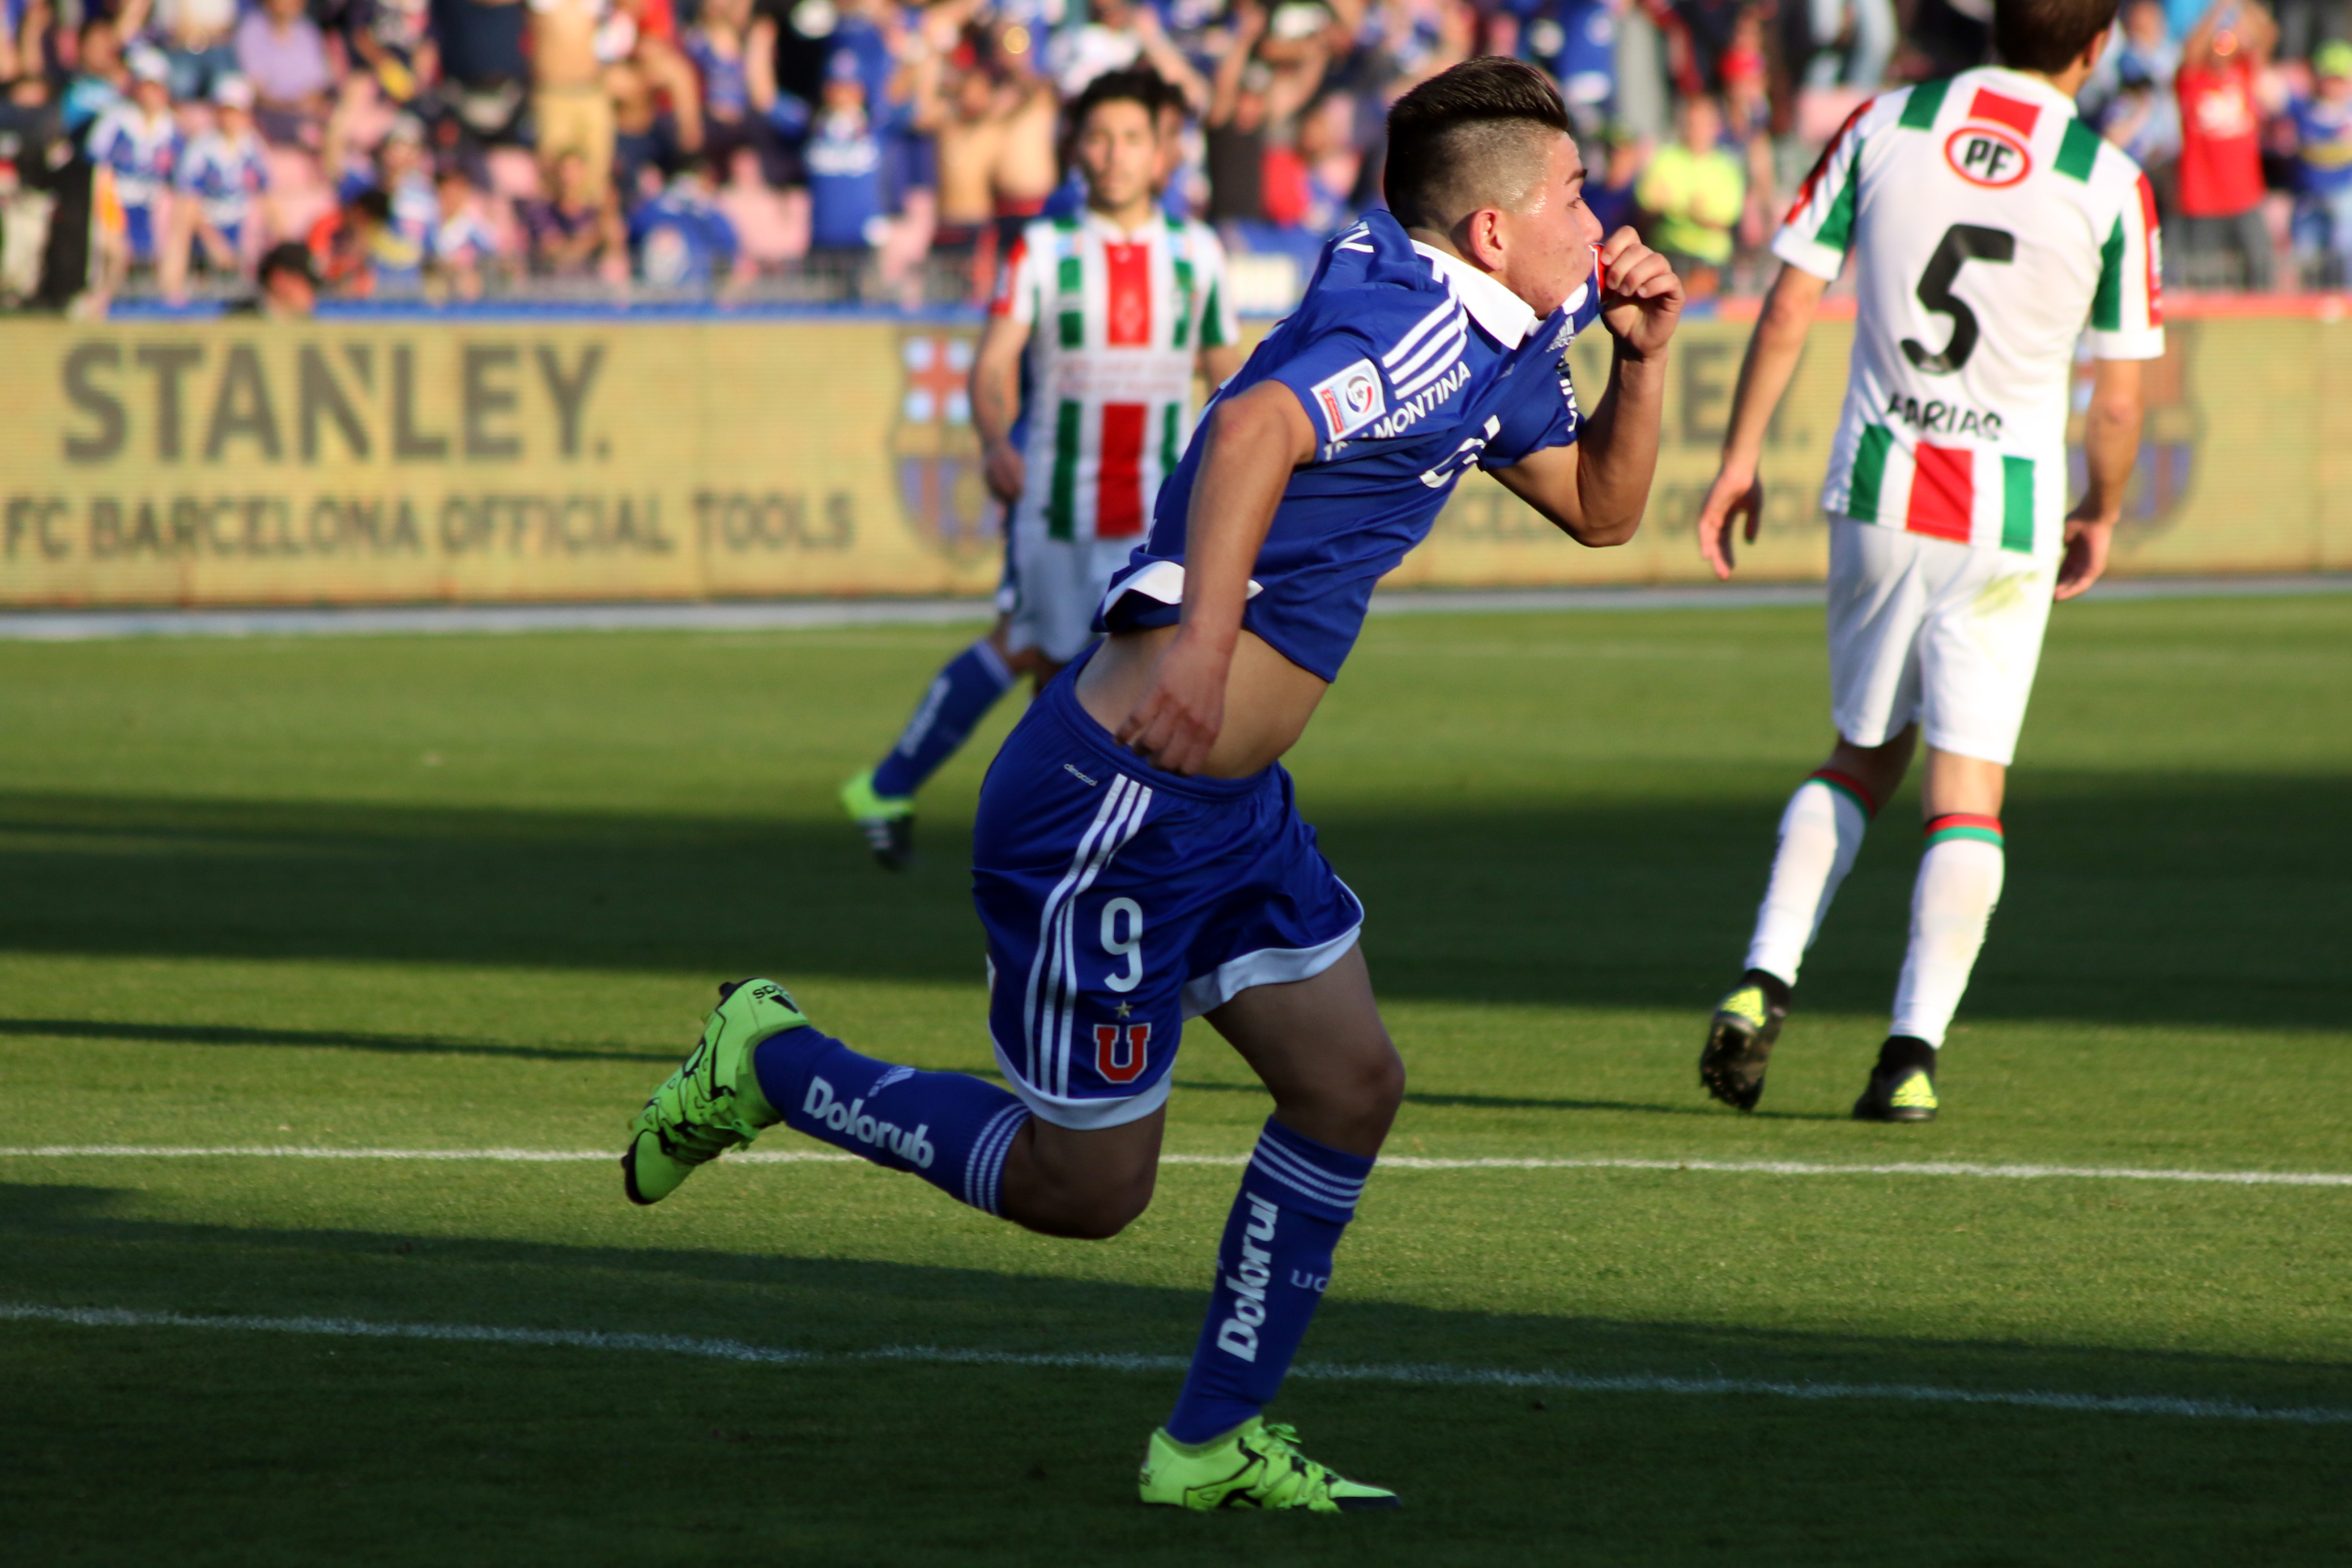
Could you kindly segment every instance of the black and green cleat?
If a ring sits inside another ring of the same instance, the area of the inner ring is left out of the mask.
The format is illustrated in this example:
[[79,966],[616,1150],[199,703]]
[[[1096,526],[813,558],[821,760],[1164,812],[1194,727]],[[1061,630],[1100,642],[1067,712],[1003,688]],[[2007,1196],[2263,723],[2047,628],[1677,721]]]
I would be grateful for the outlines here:
[[845,782],[839,792],[844,809],[864,836],[877,862],[886,869],[903,872],[914,863],[914,802],[911,796],[882,796],[873,788],[874,770],[868,769]]
[[1723,997],[1712,1017],[1699,1066],[1700,1081],[1710,1096],[1742,1111],[1752,1111],[1760,1097],[1770,1052],[1790,1011],[1790,993],[1786,984],[1763,971],[1750,969],[1734,989]]
[[1939,1105],[1934,1081],[1935,1049],[1923,1040],[1908,1037],[1892,1037],[1885,1042],[1865,1089],[1855,1103],[1852,1113],[1854,1120],[1885,1122],[1922,1122],[1935,1120]]

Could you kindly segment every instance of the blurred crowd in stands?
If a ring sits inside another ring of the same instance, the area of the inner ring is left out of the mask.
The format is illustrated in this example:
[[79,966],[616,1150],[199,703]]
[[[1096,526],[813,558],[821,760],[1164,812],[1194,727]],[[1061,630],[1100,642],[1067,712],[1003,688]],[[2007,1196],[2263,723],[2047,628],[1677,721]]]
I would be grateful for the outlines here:
[[[1167,83],[1168,207],[1202,216],[1228,237],[1244,308],[1284,309],[1325,237],[1379,199],[1383,113],[1402,90],[1474,52],[1517,53],[1557,76],[1593,171],[1590,199],[1609,226],[1632,222],[1706,295],[1760,289],[1776,218],[1820,149],[1858,103],[1885,85],[1947,74],[1989,58],[1990,0],[0,0],[0,300],[95,310],[110,299],[246,298],[299,310],[311,298],[728,299],[945,305],[982,294],[1010,227],[1078,199],[1063,172],[1059,106],[1100,71],[1144,63]],[[2352,285],[2352,0],[2126,0],[2104,66],[2083,97],[2084,116],[2149,169],[2167,228],[2174,286],[2264,290]]]

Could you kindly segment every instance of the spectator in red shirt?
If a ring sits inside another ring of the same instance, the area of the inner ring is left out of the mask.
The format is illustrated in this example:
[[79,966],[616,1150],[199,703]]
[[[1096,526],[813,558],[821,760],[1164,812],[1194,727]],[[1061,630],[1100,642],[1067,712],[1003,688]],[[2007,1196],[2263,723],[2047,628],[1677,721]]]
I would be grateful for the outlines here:
[[2177,164],[2183,272],[2190,284],[2209,286],[2220,279],[2222,267],[2216,259],[2233,252],[2242,259],[2244,287],[2260,291],[2271,289],[2273,270],[2271,238],[2261,210],[2264,189],[2261,163],[2261,113],[2257,101],[2258,74],[2276,44],[2277,27],[2259,0],[2218,0],[2185,40],[2175,86],[2180,110],[2181,149]]

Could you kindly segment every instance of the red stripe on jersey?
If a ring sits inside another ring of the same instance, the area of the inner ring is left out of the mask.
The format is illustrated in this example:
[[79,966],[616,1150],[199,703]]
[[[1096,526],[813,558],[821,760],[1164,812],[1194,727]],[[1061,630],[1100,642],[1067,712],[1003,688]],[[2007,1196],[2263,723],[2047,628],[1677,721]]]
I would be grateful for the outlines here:
[[1968,117],[1970,121],[1990,121],[2008,126],[2024,137],[2032,137],[2040,111],[2038,106],[2008,98],[1986,89],[1979,89],[1974,96]]
[[1107,271],[1108,313],[1105,343],[1113,346],[1148,346],[1151,336],[1150,270],[1150,249],[1148,244],[1118,245],[1106,243],[1104,249]]
[[1915,448],[1915,471],[1906,521],[1906,530],[1962,543],[1969,542],[1972,523],[1974,453],[1971,449],[1940,447],[1921,444]]
[[2146,174],[2142,172],[2137,181],[2145,229],[2147,285],[2149,326],[2160,326],[2163,321],[2161,297],[2158,218],[2151,184]]
[[1024,236],[1017,237],[1006,254],[1003,267],[997,275],[996,286],[988,306],[988,314],[999,317],[1009,316],[1012,310],[1014,280],[1023,269],[1027,253]]
[[1130,537],[1143,532],[1142,459],[1147,419],[1147,406],[1138,404],[1106,404],[1101,410],[1101,431],[1095,532],[1097,538]]
[[1811,199],[1818,184],[1841,144],[1858,121],[1875,103],[1875,98],[1865,100],[1853,111],[1828,142],[1801,187],[1783,222],[1792,223]]

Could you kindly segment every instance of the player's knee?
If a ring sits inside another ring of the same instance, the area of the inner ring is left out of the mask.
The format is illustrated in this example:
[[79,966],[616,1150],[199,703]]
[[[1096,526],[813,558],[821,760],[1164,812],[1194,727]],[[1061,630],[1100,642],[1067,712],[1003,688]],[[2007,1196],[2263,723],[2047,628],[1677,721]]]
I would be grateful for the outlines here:
[[1057,1201],[1029,1227],[1066,1239],[1107,1240],[1117,1237],[1148,1209],[1154,1191],[1151,1173],[1147,1172],[1122,1181],[1097,1182],[1082,1190],[1066,1189],[1056,1194]]
[[1383,1132],[1402,1103],[1406,1074],[1401,1058],[1383,1032],[1376,1045],[1351,1053],[1343,1068],[1329,1076],[1325,1092],[1326,1110],[1360,1134]]
[[1381,1050],[1371,1055],[1361,1069],[1357,1091],[1364,1112],[1379,1116],[1384,1122],[1393,1118],[1402,1102],[1406,1081],[1405,1067],[1392,1045],[1383,1035]]

